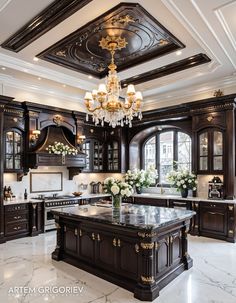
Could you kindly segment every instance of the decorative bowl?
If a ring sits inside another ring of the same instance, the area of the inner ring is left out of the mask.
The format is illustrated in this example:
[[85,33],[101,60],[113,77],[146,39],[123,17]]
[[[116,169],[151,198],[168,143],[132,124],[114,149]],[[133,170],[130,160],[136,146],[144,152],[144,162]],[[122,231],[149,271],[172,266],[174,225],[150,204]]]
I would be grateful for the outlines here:
[[73,192],[72,194],[77,197],[82,195],[84,193],[82,192]]

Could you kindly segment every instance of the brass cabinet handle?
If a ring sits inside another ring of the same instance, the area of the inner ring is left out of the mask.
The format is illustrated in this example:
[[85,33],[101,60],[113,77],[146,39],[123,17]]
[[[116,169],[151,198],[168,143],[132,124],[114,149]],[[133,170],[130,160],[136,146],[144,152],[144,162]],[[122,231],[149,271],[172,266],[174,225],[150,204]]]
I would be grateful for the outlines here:
[[114,238],[113,241],[113,246],[116,247],[118,246],[119,248],[121,246],[121,242],[120,239],[118,239]]
[[79,233],[80,238],[82,235],[82,230],[80,228]]
[[135,249],[136,253],[139,253],[139,245],[137,244],[135,244]]
[[75,236],[79,235],[78,234],[78,231],[76,227],[74,232]]
[[95,240],[95,235],[96,234],[92,233],[92,239]]
[[64,232],[68,231],[67,230],[66,226],[64,226]]
[[97,241],[100,241],[100,236],[101,235],[97,234]]

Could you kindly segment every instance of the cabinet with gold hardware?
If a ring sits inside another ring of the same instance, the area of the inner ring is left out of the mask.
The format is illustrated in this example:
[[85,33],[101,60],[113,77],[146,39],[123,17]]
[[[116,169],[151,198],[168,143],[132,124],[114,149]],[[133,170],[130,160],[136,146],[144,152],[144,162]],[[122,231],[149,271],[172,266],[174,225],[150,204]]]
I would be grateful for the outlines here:
[[78,250],[78,229],[71,225],[67,225],[65,226],[64,227],[64,248],[67,254],[73,256],[77,256]]
[[[126,237],[125,236],[120,234],[115,238],[116,242],[115,244],[117,255],[117,262],[116,260],[117,267],[117,273],[121,276],[127,277],[128,276],[132,278],[133,279],[137,279],[138,277],[138,273],[137,271],[139,259],[139,247],[136,246],[138,245],[135,240],[136,239],[131,239]],[[126,257],[129,256],[128,258]]]
[[9,240],[25,236],[29,234],[29,211],[28,204],[24,203],[20,204],[8,205],[4,207],[5,217],[5,236],[7,240]]
[[[186,216],[182,216],[176,221],[176,210],[170,209],[170,213],[174,215],[168,222],[168,224],[153,224],[145,223],[138,225],[136,219],[121,225],[117,220],[113,221],[109,216],[113,215],[106,210],[103,212],[98,208],[93,207],[85,212],[81,210],[80,212],[69,212],[57,210],[51,210],[54,215],[57,228],[57,242],[55,250],[52,254],[52,258],[57,261],[62,260],[127,289],[134,292],[134,296],[139,299],[145,301],[153,301],[159,294],[160,289],[166,285],[182,272],[192,266],[192,260],[187,253],[187,233],[191,217],[194,213],[187,211]],[[163,245],[160,244],[163,238]]]

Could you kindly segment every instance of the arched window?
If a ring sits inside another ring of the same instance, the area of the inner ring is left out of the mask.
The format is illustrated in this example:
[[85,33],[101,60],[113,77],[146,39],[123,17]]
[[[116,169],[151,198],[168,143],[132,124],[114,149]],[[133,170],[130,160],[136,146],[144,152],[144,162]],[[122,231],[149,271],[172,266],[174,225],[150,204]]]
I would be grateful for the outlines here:
[[185,133],[178,131],[175,130],[171,131],[163,131],[158,133],[152,137],[147,140],[144,144],[143,153],[143,166],[145,170],[151,166],[156,168],[158,172],[158,179],[159,183],[168,183],[166,177],[168,173],[174,169],[186,169],[191,170],[191,140],[190,136]]

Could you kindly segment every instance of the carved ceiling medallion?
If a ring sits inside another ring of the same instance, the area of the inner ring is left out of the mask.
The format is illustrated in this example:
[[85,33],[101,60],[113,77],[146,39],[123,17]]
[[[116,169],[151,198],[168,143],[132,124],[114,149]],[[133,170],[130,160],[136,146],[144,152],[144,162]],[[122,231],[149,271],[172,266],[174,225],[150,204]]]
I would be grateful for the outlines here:
[[[121,37],[128,42],[127,48],[123,48],[115,54],[115,61],[117,65],[117,70],[120,71],[171,52],[185,46],[140,5],[133,3],[120,3],[120,4],[90,22],[50,47],[37,56],[43,59],[62,66],[100,78],[104,77],[108,71],[107,67],[110,61],[110,55],[106,50],[109,43],[104,37]],[[100,40],[102,46],[106,46],[102,48],[98,47]],[[119,41],[121,45],[125,42]]]

